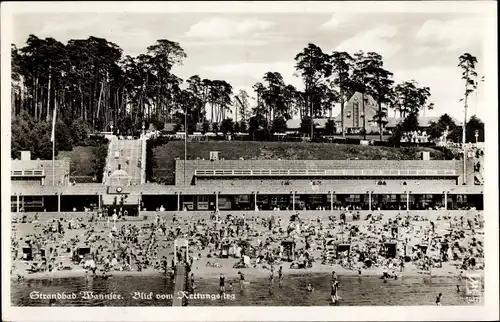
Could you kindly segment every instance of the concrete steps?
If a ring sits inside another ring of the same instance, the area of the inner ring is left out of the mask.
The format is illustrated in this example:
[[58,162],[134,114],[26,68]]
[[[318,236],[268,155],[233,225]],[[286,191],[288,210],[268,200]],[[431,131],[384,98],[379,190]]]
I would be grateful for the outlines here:
[[110,170],[112,172],[120,168],[128,174],[129,178],[129,185],[141,184],[142,156],[143,155],[142,148],[142,140],[119,140],[115,137],[112,137],[110,141],[106,171],[106,178]]

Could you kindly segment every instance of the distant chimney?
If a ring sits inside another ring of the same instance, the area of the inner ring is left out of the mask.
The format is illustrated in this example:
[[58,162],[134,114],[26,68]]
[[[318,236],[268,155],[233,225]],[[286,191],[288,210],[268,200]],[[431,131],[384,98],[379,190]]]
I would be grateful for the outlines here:
[[31,160],[31,152],[29,151],[21,151],[21,159],[22,161],[26,161]]

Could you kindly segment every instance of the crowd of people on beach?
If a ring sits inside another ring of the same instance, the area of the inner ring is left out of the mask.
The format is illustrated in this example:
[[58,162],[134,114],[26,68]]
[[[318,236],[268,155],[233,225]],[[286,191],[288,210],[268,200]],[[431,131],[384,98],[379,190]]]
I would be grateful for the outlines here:
[[[187,218],[186,214],[165,219],[158,211],[150,221],[129,220],[125,217],[88,215],[88,219],[63,217],[43,222],[38,217],[28,218],[24,214],[12,236],[13,270],[20,261],[29,263],[24,272],[18,269],[18,278],[22,279],[27,272],[48,272],[81,269],[85,270],[87,278],[108,278],[115,271],[152,271],[160,272],[174,279],[176,263],[184,263],[194,286],[194,269],[203,266],[214,270],[231,265],[238,273],[241,289],[249,283],[245,279],[245,268],[268,272],[271,287],[277,270],[278,285],[283,284],[283,266],[290,270],[306,270],[315,266],[334,266],[361,274],[377,268],[383,271],[381,279],[399,278],[409,266],[424,274],[432,274],[432,269],[439,269],[446,263],[456,266],[456,270],[483,269],[484,257],[482,229],[484,221],[480,212],[469,217],[451,217],[445,212],[434,220],[404,212],[392,218],[384,216],[383,212],[370,214],[364,218],[346,215],[323,217],[311,215],[304,216],[298,212],[287,218],[270,213],[261,217],[255,211],[252,216],[223,214],[216,210],[209,218]],[[188,257],[185,248],[179,248],[173,253],[173,244],[176,239],[189,240]],[[332,278],[332,303],[337,301],[338,281]],[[20,237],[19,231],[25,223],[33,226],[31,232]],[[221,275],[220,286],[226,288],[225,278]]]

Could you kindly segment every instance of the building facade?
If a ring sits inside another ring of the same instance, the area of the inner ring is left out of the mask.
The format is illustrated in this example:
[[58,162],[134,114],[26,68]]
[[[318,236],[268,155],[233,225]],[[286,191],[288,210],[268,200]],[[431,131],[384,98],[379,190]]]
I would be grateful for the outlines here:
[[[129,213],[136,213],[140,210],[153,211],[160,209],[167,211],[212,211],[217,209],[221,211],[290,210],[342,210],[346,208],[356,210],[418,210],[441,209],[448,210],[483,209],[483,185],[474,185],[472,169],[468,175],[467,185],[463,184],[463,162],[459,160],[444,161],[430,160],[401,161],[397,160],[290,160],[284,161],[268,160],[177,160],[175,185],[145,184],[140,185],[90,184],[79,184],[59,185],[45,179],[36,181],[32,178],[47,178],[47,173],[36,173],[28,168],[24,169],[23,180],[12,181],[11,208],[12,212],[31,211],[61,212],[120,207],[129,209]],[[18,175],[15,169],[11,171],[12,179]],[[19,169],[19,163],[13,167]]]
[[[359,134],[365,125],[367,133],[378,131],[378,124],[374,119],[378,109],[376,101],[369,95],[356,92],[351,97],[344,105],[344,128],[347,134]],[[342,118],[342,114],[340,112],[335,118],[337,132],[341,132],[342,126],[341,122]],[[366,124],[363,124],[364,119],[366,119]],[[363,106],[363,97],[364,99],[364,109]]]

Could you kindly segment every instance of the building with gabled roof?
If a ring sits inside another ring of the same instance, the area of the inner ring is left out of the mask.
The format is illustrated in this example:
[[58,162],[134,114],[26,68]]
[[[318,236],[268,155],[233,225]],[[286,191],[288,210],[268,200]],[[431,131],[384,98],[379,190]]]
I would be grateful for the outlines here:
[[[378,124],[374,118],[378,110],[377,104],[371,95],[366,94],[364,95],[359,92],[355,92],[348,101],[344,104],[344,128],[347,134],[358,133],[364,128],[363,120],[366,119],[365,127],[367,132],[374,132],[378,131]],[[341,132],[342,124],[342,115],[340,112],[335,118],[337,132]],[[364,98],[364,109],[363,106],[363,96]]]

